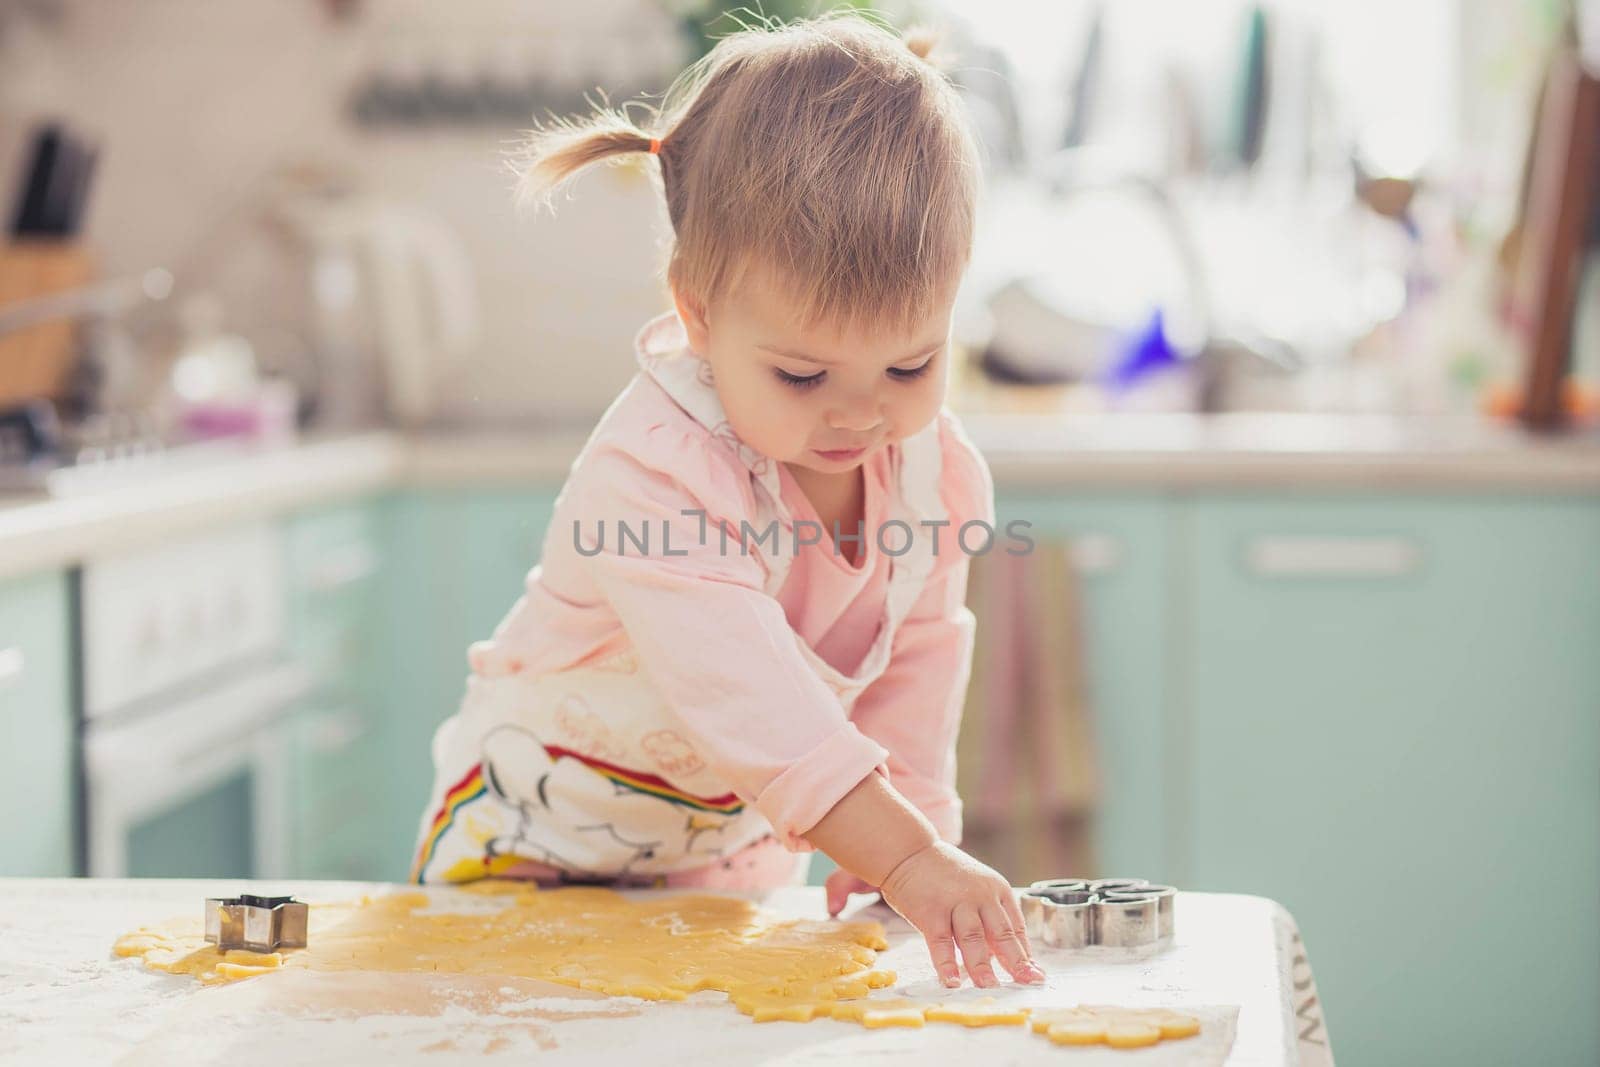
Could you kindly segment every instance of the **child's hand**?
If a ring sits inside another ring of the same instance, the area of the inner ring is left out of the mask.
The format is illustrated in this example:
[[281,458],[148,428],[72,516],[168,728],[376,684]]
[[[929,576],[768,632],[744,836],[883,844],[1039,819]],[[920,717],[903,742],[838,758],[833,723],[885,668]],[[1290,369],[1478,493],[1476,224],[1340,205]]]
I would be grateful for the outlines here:
[[825,881],[825,890],[829,917],[837,916],[847,903],[851,894],[879,893],[878,887],[873,885],[841,868],[830,874]]
[[904,859],[884,878],[881,890],[885,902],[924,935],[936,970],[947,987],[960,986],[961,980],[956,954],[957,946],[975,985],[988,988],[999,984],[991,965],[991,950],[1017,982],[1034,983],[1044,980],[1044,972],[1032,961],[1022,916],[1011,887],[1001,875],[947,842],[935,841]]

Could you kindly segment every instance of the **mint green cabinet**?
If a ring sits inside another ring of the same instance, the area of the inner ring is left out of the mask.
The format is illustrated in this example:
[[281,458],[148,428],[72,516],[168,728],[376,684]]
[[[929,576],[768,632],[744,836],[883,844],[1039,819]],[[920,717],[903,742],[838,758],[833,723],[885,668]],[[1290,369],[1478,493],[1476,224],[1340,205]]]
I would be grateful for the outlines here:
[[385,586],[387,605],[383,613],[385,655],[383,685],[384,722],[382,740],[386,773],[382,791],[387,811],[382,836],[384,850],[397,879],[407,878],[419,822],[432,780],[430,748],[434,730],[453,710],[466,676],[466,571],[472,549],[464,536],[464,497],[456,493],[401,492],[388,499],[390,579]]
[[[538,563],[554,510],[555,489],[503,489],[472,492],[465,506],[466,534],[471,550],[467,573],[467,621],[473,640],[487,638],[522,594],[528,572]],[[570,531],[550,531],[550,536],[572,536]]]
[[1178,882],[1187,888],[1253,893],[1277,899],[1295,915],[1305,936],[1341,1063],[1600,1063],[1600,702],[1600,501],[1525,498],[1301,497],[1205,497],[1191,503],[1184,519],[1183,579],[1175,593],[1184,613],[1175,738],[1187,754],[1175,784],[1183,798]]
[[385,584],[384,637],[388,649],[383,686],[386,719],[383,728],[386,776],[384,793],[390,810],[384,834],[386,855],[408,861],[432,782],[431,739],[439,724],[457,709],[468,676],[467,649],[472,642],[487,638],[521,594],[526,574],[538,561],[554,504],[556,486],[504,489],[420,490],[397,493],[387,501],[388,544],[393,577]]
[[66,574],[53,572],[0,583],[0,811],[8,813],[0,830],[0,876],[69,876],[75,872],[75,809],[69,588]]
[[384,723],[382,618],[383,584],[387,576],[382,506],[366,499],[291,515],[286,525],[289,630],[291,654],[313,674],[313,689],[289,724],[293,754],[292,875],[305,878],[374,879],[399,877],[404,860],[384,854],[384,828],[390,817],[380,792],[385,774],[381,738]]
[[1043,547],[1064,542],[1075,564],[1076,590],[1058,590],[1055,595],[1076,596],[1076,609],[1083,624],[1082,654],[1102,780],[1094,837],[1098,871],[1061,871],[1056,875],[1131,876],[1163,881],[1174,876],[1169,845],[1169,766],[1177,757],[1165,718],[1170,699],[1168,600],[1173,587],[1170,565],[1170,503],[1164,496],[1145,494],[1031,494],[1002,492],[996,501],[997,525],[1002,534],[1013,519],[1031,523],[1025,533]]

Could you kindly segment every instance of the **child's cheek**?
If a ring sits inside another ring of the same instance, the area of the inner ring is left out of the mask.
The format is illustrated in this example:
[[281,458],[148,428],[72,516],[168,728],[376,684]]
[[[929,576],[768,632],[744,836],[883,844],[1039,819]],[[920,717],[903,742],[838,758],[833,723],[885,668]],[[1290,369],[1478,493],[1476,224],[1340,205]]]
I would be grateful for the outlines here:
[[936,379],[926,382],[920,382],[892,408],[892,423],[897,437],[902,438],[915,434],[935,419],[944,400],[944,390],[942,381]]

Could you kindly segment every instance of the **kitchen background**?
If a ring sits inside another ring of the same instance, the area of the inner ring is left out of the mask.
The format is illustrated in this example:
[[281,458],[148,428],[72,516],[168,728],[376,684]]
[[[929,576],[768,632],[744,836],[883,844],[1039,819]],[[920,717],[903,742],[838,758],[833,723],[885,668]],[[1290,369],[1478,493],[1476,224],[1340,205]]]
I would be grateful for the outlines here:
[[[987,187],[973,267],[961,294],[951,401],[994,469],[1000,518],[1033,522],[1039,553],[977,560],[968,595],[981,627],[960,753],[969,847],[1020,883],[1063,875],[1126,875],[1280,900],[1305,932],[1342,1062],[1506,1062],[1536,1033],[1548,1063],[1600,1060],[1600,481],[1600,82],[1600,5],[1542,0],[1245,3],[1241,0],[931,0],[875,5],[896,23],[939,23],[985,149]],[[632,335],[666,301],[658,275],[668,231],[642,164],[585,175],[553,216],[517,212],[506,157],[535,116],[656,92],[730,24],[709,0],[424,3],[420,0],[0,0],[0,533],[0,874],[403,878],[429,780],[428,738],[461,695],[467,643],[490,633],[537,560],[556,491],[594,420],[633,373]],[[1537,876],[1539,921],[1506,919],[1513,885]]]

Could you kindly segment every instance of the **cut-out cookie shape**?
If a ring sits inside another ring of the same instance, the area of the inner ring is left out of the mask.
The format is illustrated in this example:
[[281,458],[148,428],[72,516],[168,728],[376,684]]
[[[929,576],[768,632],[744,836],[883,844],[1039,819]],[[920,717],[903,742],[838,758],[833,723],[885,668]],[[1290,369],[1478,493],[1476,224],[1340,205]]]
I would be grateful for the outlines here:
[[893,983],[892,972],[871,972],[863,977],[811,984],[764,984],[735,989],[729,995],[737,1008],[757,1022],[809,1022],[827,1019],[873,1028],[896,1027],[922,1028],[926,1023],[948,1023],[974,1027],[1029,1025],[1034,1032],[1059,1045],[1106,1045],[1116,1048],[1138,1048],[1197,1035],[1201,1030],[1200,1018],[1163,1008],[1146,1009],[1099,1005],[1033,1009],[987,997],[975,1000],[925,1001],[901,997],[873,997],[868,989],[881,987],[874,977]]
[[986,997],[974,1001],[941,1003],[928,1007],[924,1013],[927,1021],[956,1023],[969,1027],[981,1027],[1003,1025],[1018,1025],[1027,1021],[1028,1009],[1000,1004],[992,997]]
[[1020,894],[1020,903],[1028,936],[1050,947],[1079,948],[1091,945],[1135,947],[1170,943],[1174,932],[1174,888],[1137,879],[1063,879],[1035,882]]
[[1060,1045],[1085,1045],[1104,1044],[1117,1048],[1137,1048],[1150,1046],[1165,1040],[1183,1039],[1197,1035],[1202,1027],[1197,1017],[1165,1009],[1138,1009],[1096,1005],[1081,1005],[1075,1008],[1038,1010],[1031,1013],[1029,1022],[1033,1031]]
[[867,1028],[900,1027],[920,1028],[924,1025],[926,1005],[904,998],[885,998],[881,999],[863,999],[838,1002],[832,1006],[830,1014],[833,1019],[849,1022],[855,1022]]
[[926,1022],[953,1023],[973,1027],[1020,1025],[1028,1020],[1028,1008],[998,1003],[992,996],[976,1000],[930,1002],[904,998],[873,998],[870,991],[893,984],[895,973],[874,971],[866,974],[808,986],[782,988],[771,986],[734,990],[729,996],[737,1008],[757,1022],[786,1021],[806,1022],[829,1018],[873,1028],[894,1026],[921,1027]]

